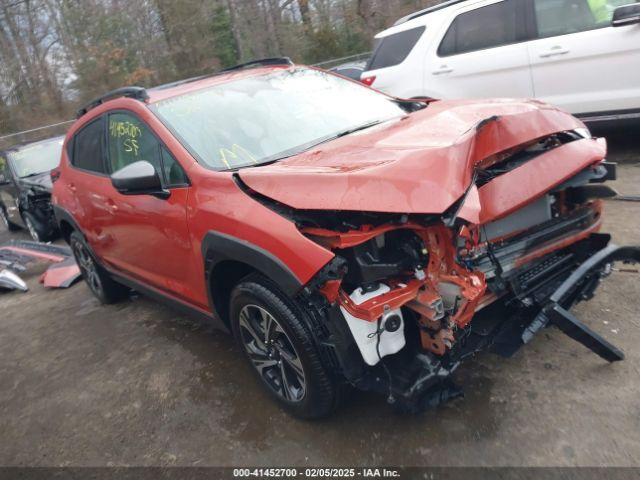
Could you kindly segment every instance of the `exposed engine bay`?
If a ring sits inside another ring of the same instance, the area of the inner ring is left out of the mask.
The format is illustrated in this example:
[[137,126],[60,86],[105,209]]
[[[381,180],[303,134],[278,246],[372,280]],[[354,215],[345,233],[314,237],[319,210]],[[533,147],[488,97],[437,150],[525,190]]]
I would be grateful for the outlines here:
[[[238,179],[238,184],[256,199],[294,221],[303,235],[336,254],[333,260],[318,273],[298,297],[313,318],[313,328],[325,359],[339,374],[356,387],[386,394],[390,402],[403,410],[418,411],[461,394],[461,390],[451,382],[451,375],[463,359],[485,348],[508,357],[542,328],[552,324],[608,361],[622,360],[624,355],[568,312],[575,303],[592,298],[601,279],[610,273],[613,260],[640,262],[640,248],[609,245],[610,235],[598,233],[601,226],[602,200],[617,194],[602,182],[615,178],[615,165],[603,161],[604,149],[581,130],[559,132],[474,162],[470,183],[461,198],[442,214],[410,214],[305,210],[293,208],[258,193]],[[526,202],[517,203],[517,195],[507,195],[529,164],[546,162],[546,169],[564,159],[558,151],[595,156],[587,167],[553,185],[531,181],[541,193],[533,191]]]

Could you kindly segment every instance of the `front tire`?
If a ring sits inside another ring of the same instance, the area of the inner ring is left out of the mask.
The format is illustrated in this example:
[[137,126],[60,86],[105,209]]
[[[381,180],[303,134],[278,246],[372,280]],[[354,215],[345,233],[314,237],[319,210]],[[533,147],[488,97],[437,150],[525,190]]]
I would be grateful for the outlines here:
[[109,274],[96,262],[82,235],[76,231],[71,234],[69,243],[83,278],[92,292],[102,304],[112,304],[124,299],[128,296],[129,289],[113,280]]
[[235,287],[231,294],[230,309],[231,328],[247,359],[263,385],[277,402],[296,417],[309,419],[327,416],[335,409],[337,402],[337,388],[322,362],[310,332],[299,311],[290,299],[266,278],[259,275],[250,275]]

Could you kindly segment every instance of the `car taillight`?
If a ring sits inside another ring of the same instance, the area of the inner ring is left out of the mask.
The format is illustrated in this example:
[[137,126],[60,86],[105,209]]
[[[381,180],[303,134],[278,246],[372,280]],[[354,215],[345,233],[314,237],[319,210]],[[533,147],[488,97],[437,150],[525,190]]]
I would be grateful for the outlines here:
[[60,177],[61,173],[59,169],[60,168],[55,168],[51,170],[50,175],[52,183],[55,183]]
[[361,79],[361,82],[364,84],[368,86],[371,86],[374,82],[376,80],[376,76],[368,76],[370,77],[365,77]]

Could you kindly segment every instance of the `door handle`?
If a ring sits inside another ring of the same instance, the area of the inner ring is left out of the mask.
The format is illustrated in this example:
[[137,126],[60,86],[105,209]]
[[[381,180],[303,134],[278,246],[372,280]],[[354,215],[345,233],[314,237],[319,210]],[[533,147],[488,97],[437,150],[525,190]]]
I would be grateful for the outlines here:
[[435,75],[439,75],[443,74],[450,73],[454,70],[446,65],[442,65],[441,67],[436,70],[432,71],[432,74]]
[[76,193],[77,189],[75,185],[76,184],[70,183],[67,186],[68,190],[73,193]]
[[550,48],[550,49],[545,52],[539,54],[540,59],[541,58],[546,58],[559,55],[563,55],[569,53],[569,50],[564,48],[559,45],[557,45]]

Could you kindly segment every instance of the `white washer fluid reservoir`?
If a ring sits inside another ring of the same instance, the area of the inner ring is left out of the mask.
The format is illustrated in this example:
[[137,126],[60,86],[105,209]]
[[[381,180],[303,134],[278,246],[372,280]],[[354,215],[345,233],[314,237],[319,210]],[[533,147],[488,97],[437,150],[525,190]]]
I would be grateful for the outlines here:
[[[344,307],[340,307],[343,315],[357,344],[365,362],[372,366],[378,363],[380,359],[376,350],[377,339],[378,321],[369,321],[352,316]],[[400,308],[383,313],[380,326],[383,330],[386,324],[390,329],[380,332],[380,339],[379,352],[381,357],[395,353],[402,349],[406,343],[404,332],[404,323]],[[389,286],[380,283],[375,290],[364,292],[361,287],[357,289],[349,296],[357,306],[370,299],[391,291]]]

